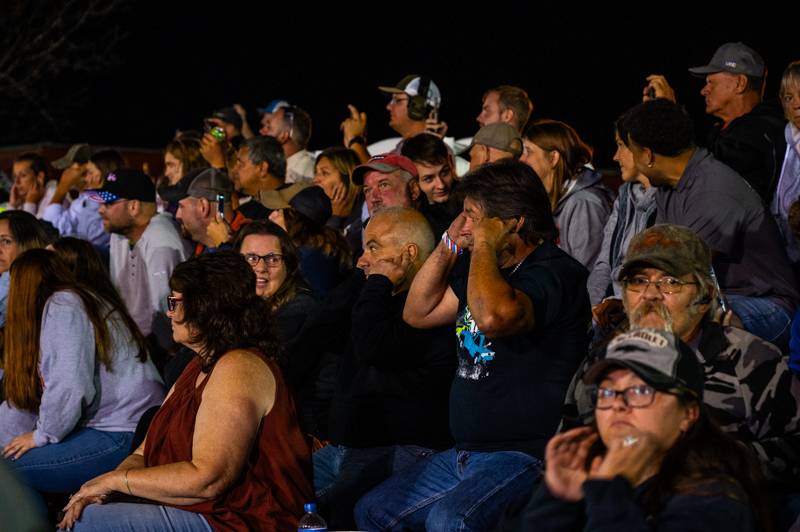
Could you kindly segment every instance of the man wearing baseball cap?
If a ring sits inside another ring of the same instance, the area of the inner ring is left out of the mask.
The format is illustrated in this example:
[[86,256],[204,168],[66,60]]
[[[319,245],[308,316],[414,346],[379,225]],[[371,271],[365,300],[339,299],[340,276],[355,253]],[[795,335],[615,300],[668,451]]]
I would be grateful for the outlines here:
[[[692,348],[703,369],[705,377],[705,401],[724,429],[750,447],[758,458],[768,479],[794,481],[800,473],[800,463],[796,458],[800,445],[800,389],[789,369],[785,358],[777,347],[739,328],[720,324],[715,318],[718,309],[719,293],[712,278],[710,249],[694,232],[685,227],[661,223],[642,232],[631,241],[619,277],[623,287],[623,304],[630,328],[648,328],[669,331]],[[591,381],[591,375],[584,377],[586,370],[596,361],[611,352],[601,349],[588,357],[577,374],[568,392],[564,424],[570,426],[591,421],[592,408],[581,379]],[[652,358],[665,356],[654,352]],[[660,357],[657,364],[667,364]],[[613,340],[608,349],[612,351]]]
[[[764,60],[756,51],[741,42],[730,42],[722,45],[717,49],[708,64],[688,69],[692,75],[705,78],[705,84],[700,94],[705,98],[705,112],[719,119],[710,132],[706,146],[718,159],[738,172],[769,205],[780,173],[786,146],[783,132],[784,120],[780,103],[776,100],[762,101],[767,72]],[[647,78],[648,84],[644,90],[644,99],[663,98],[676,101],[675,93],[663,75],[652,75]]]
[[174,267],[187,258],[186,244],[181,238],[170,215],[165,213],[156,214],[155,186],[146,174],[136,169],[123,168],[110,173],[106,178],[104,186],[90,196],[101,205],[99,211],[105,230],[111,234],[110,247],[110,276],[132,317],[144,335],[149,336],[155,345],[165,350],[172,346],[171,324],[166,316],[166,299],[170,292],[168,281]]
[[352,179],[355,184],[362,185],[369,215],[372,216],[376,210],[385,207],[413,207],[419,196],[420,191],[414,180],[418,175],[416,167],[412,161],[404,156],[393,153],[388,153],[371,157],[367,163],[359,166],[353,172]]
[[[235,233],[247,219],[232,208],[231,200],[234,193],[234,184],[225,173],[213,168],[193,170],[188,174],[174,187],[170,187],[170,194],[165,199],[178,203],[178,208],[175,216],[183,236],[195,242],[194,256],[215,251],[232,240],[231,232]],[[209,227],[217,217],[220,210],[220,200],[225,220],[232,231],[226,231],[224,241],[220,242],[209,234]]]
[[[381,92],[392,95],[386,107],[389,112],[389,126],[399,134],[404,140],[426,131],[426,121],[430,119],[438,120],[438,111],[441,105],[441,92],[433,80],[426,76],[412,74],[406,76],[394,85],[377,87]],[[367,142],[365,136],[367,121],[366,114],[359,112],[355,106],[349,104],[350,117],[343,121],[341,126],[344,136],[344,145],[356,152],[361,161],[367,161],[370,156],[366,148]],[[399,152],[400,144],[395,151]]]
[[470,159],[470,172],[484,164],[504,159],[519,159],[523,149],[523,142],[518,131],[509,124],[501,122],[484,125],[473,138],[469,151]]

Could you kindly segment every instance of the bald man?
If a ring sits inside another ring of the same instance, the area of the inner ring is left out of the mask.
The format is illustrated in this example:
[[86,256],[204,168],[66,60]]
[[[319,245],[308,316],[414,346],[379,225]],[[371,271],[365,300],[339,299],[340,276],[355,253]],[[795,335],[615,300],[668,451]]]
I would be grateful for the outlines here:
[[426,220],[418,211],[409,208],[393,207],[376,210],[364,231],[364,252],[357,264],[366,277],[352,311],[350,341],[342,356],[330,418],[330,445],[314,454],[315,492],[323,510],[329,510],[328,523],[332,529],[354,529],[353,507],[361,496],[390,475],[407,467],[436,450],[447,448],[451,443],[448,421],[448,394],[456,365],[455,337],[449,327],[422,330],[410,326],[403,321],[402,314],[408,290],[414,277],[434,248],[435,240]]

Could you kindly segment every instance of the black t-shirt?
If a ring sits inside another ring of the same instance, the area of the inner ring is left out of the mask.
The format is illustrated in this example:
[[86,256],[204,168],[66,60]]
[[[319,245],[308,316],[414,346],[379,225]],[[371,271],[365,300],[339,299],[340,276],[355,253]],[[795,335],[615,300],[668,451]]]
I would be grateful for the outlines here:
[[791,313],[798,301],[795,279],[776,225],[771,215],[767,212],[761,199],[739,174],[718,160],[705,149],[697,149],[690,159],[675,189],[661,187],[656,194],[657,212],[657,223],[668,223],[684,226],[693,230],[712,250],[715,273],[723,293],[753,297],[770,297],[781,303]]
[[478,451],[522,451],[541,458],[547,441],[556,431],[561,415],[561,408],[570,380],[587,351],[591,315],[586,283],[588,272],[581,264],[550,242],[545,242],[536,248],[518,267],[502,269],[501,274],[512,287],[526,294],[532,302],[534,309],[534,328],[528,332],[514,336],[490,339],[483,335],[472,318],[467,303],[469,253],[463,253],[451,275],[451,286],[459,300],[456,334],[458,339],[458,365],[450,396],[450,425],[458,449]]

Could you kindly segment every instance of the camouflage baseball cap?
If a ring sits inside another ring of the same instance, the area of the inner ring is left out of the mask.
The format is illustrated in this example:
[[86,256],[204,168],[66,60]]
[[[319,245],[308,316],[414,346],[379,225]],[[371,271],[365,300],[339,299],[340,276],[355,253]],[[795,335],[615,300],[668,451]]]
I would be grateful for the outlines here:
[[711,271],[711,252],[707,245],[688,227],[669,224],[658,224],[636,235],[630,242],[618,280],[624,280],[634,268],[650,266],[661,270],[670,275],[678,277],[691,273],[703,273]]

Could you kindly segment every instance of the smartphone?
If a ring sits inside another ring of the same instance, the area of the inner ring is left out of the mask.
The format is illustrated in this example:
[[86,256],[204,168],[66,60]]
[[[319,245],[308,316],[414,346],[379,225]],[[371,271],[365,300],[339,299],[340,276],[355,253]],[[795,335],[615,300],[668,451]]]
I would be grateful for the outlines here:
[[221,127],[207,120],[204,123],[204,132],[209,133],[218,141],[221,142],[226,139],[226,134],[225,130]]
[[224,198],[224,194],[217,194],[217,209],[220,216],[223,221],[225,218],[225,211]]
[[438,116],[438,109],[433,107],[429,115],[429,119],[434,121],[435,123],[439,123]]
[[652,100],[657,98],[656,97],[656,91],[655,87],[650,86],[649,88],[648,86],[646,93],[648,98]]

